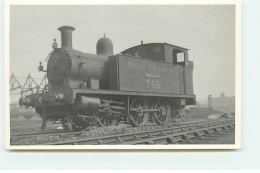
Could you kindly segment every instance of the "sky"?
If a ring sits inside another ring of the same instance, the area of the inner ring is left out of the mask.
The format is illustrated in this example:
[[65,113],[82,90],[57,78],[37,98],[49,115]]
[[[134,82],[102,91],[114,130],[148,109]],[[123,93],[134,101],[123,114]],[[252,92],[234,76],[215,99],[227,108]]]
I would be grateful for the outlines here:
[[153,5],[141,5],[137,6],[131,5],[87,6],[37,6],[12,6],[10,13],[10,74],[13,73],[22,84],[29,72],[39,83],[44,73],[37,70],[40,60],[46,68],[46,62],[44,61],[52,50],[51,45],[55,37],[60,47],[60,33],[57,28],[64,25],[69,25],[77,28],[73,33],[73,48],[88,53],[96,53],[96,41],[104,35],[112,40],[114,48],[114,53],[118,53],[130,47],[140,44],[142,39],[144,43],[155,42],[165,42],[190,49],[189,54],[189,60],[194,61],[194,72],[193,76],[194,88],[194,94],[199,98],[206,98],[209,94],[218,97],[222,92],[227,96],[235,96],[235,6],[231,5],[169,5],[165,6]]

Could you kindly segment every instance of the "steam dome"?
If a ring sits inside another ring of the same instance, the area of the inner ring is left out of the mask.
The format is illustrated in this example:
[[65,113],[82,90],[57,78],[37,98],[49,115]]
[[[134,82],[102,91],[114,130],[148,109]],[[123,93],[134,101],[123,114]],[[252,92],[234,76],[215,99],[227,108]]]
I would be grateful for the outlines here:
[[96,53],[99,54],[103,55],[112,56],[113,54],[113,44],[111,40],[110,39],[105,37],[105,34],[104,37],[99,39],[96,46]]

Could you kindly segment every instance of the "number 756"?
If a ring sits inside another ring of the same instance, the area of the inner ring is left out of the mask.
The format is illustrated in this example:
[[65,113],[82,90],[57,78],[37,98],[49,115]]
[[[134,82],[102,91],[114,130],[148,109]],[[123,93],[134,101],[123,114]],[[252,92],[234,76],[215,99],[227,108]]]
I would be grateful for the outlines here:
[[152,88],[150,89],[158,89],[159,91],[160,87],[160,81],[158,80],[153,80],[149,78],[147,80],[146,78],[147,87],[148,89]]

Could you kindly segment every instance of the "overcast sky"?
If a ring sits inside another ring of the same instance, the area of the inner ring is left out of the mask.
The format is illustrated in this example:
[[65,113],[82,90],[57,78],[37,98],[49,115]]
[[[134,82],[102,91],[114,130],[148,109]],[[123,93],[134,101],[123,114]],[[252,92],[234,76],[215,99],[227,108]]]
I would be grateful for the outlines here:
[[26,77],[29,73],[39,81],[44,74],[42,72],[38,72],[37,68],[40,61],[44,61],[43,65],[47,68],[45,60],[52,49],[51,45],[55,37],[60,47],[60,34],[57,28],[64,25],[69,25],[77,28],[73,33],[73,48],[85,52],[92,53],[96,53],[96,41],[105,34],[112,40],[114,47],[114,52],[118,53],[130,47],[140,44],[141,38],[145,43],[154,42],[166,42],[190,49],[189,57],[191,61],[194,61],[194,92],[198,98],[205,98],[210,94],[214,96],[218,96],[223,92],[228,96],[234,96],[235,92],[235,6],[229,5],[213,5],[209,6],[201,5],[192,5],[194,6],[183,5],[151,6],[12,6],[10,17],[10,73],[14,73],[22,83],[24,79],[19,77]]

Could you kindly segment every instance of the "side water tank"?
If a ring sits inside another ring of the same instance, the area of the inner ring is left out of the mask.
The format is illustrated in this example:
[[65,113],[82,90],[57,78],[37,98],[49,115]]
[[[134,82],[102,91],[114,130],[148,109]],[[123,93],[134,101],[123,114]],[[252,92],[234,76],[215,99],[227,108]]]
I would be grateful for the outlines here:
[[105,37],[105,34],[104,37],[99,39],[96,46],[96,53],[99,54],[108,56],[112,56],[113,54],[113,45],[112,41],[108,38]]

